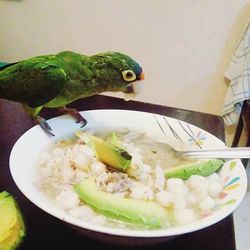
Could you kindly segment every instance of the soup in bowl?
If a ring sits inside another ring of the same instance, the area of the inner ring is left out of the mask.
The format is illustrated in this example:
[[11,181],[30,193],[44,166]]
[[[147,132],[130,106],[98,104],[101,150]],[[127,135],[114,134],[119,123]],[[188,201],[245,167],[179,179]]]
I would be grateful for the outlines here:
[[[195,135],[199,135],[203,149],[225,147],[222,141],[205,131],[192,125],[172,118],[159,116],[144,112],[113,110],[98,110],[83,112],[88,121],[88,126],[80,130],[66,115],[49,120],[55,130],[56,138],[51,138],[45,135],[37,125],[25,133],[17,142],[13,148],[10,159],[11,173],[18,187],[29,200],[45,211],[67,223],[85,235],[102,240],[121,243],[121,238],[126,239],[127,243],[132,245],[139,242],[148,243],[163,241],[182,234],[191,232],[205,228],[221,220],[233,212],[243,198],[246,191],[246,176],[244,167],[238,159],[227,161],[220,159],[211,159],[199,160],[178,158],[173,147],[177,145],[176,133],[182,139],[181,146],[192,150],[197,147]],[[158,124],[168,120],[168,128],[163,133]],[[192,130],[192,133],[185,133],[185,126]],[[23,172],[27,173],[24,177]]]

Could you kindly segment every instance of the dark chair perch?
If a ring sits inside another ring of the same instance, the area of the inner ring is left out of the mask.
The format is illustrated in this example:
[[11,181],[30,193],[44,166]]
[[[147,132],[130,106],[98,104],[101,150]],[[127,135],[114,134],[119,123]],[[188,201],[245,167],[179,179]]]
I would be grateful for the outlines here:
[[[246,145],[243,146],[250,147],[250,102],[249,100],[245,100],[247,101],[244,101],[241,113],[239,119],[236,129],[232,144],[232,147],[237,147],[239,144],[240,139],[242,135],[243,130],[245,129],[247,138]],[[245,167],[247,165],[248,161],[247,159],[242,160],[242,161]]]

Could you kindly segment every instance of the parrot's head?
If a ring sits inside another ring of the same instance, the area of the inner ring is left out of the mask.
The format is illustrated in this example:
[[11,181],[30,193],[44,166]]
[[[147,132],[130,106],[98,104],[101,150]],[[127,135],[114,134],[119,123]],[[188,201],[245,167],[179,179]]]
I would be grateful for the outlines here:
[[108,82],[109,87],[107,91],[118,92],[122,92],[129,96],[136,94],[138,89],[137,87],[138,83],[134,84],[136,82],[144,79],[144,73],[141,66],[137,62],[127,55],[123,54],[119,52],[106,52],[108,53],[99,54],[97,59],[99,59],[97,64],[101,65],[102,69],[99,70],[102,72],[102,77],[104,77]]

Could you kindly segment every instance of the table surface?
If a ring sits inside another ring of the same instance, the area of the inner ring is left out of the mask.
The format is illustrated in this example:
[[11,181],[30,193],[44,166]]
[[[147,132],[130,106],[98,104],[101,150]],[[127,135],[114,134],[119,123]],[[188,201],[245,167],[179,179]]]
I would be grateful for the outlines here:
[[[128,249],[128,247],[119,247],[105,244],[85,237],[77,233],[72,229],[57,219],[47,214],[27,200],[18,189],[13,180],[10,174],[9,167],[9,156],[12,148],[17,139],[26,131],[34,125],[32,121],[23,110],[20,104],[0,99],[0,191],[6,190],[16,197],[24,216],[27,229],[27,234],[22,244],[19,248],[23,250],[36,249],[77,249],[81,246],[106,247],[110,249]],[[224,124],[222,118],[218,116],[180,109],[140,102],[134,101],[127,102],[122,99],[99,95],[74,102],[68,107],[74,107],[81,111],[86,110],[111,108],[116,109],[139,110],[173,117],[190,123],[202,128],[223,140],[225,139],[224,130]],[[140,247],[137,249],[177,249],[208,250],[212,249],[221,250],[235,250],[235,236],[234,231],[233,216],[231,215],[223,220],[205,229],[177,237],[171,240],[149,247]],[[42,115],[47,119],[59,115],[58,111],[52,110],[43,110]]]

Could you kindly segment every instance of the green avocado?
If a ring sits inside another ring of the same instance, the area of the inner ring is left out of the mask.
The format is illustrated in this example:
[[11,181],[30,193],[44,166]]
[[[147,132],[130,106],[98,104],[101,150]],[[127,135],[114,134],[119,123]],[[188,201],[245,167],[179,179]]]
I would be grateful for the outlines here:
[[90,142],[93,146],[96,153],[97,158],[102,162],[115,169],[122,172],[127,172],[127,171],[131,165],[131,161],[132,157],[127,151],[119,147],[113,145],[95,136],[90,136]]
[[117,147],[122,148],[122,144],[116,132],[113,132],[107,137],[106,141],[113,146]]
[[206,160],[200,160],[190,163],[174,167],[165,171],[165,177],[168,178],[180,178],[186,180],[192,175],[196,175],[207,176],[219,170],[224,163],[224,161],[219,159],[210,159]]
[[24,223],[21,212],[15,200],[8,192],[4,191],[0,193],[0,249],[3,250],[11,250],[16,248],[20,243],[22,239],[25,234],[25,228]]
[[107,217],[122,221],[127,223],[139,226],[143,226],[149,228],[158,228],[162,227],[170,222],[171,218],[171,211],[161,206],[155,202],[151,201],[135,200],[127,198],[122,198],[106,192],[98,190],[97,186],[93,178],[84,180],[75,186],[75,190],[83,202],[90,206],[96,211],[101,214]]
[[131,165],[131,161],[132,157],[126,150],[122,148],[121,143],[118,137],[114,131],[106,140],[104,140],[96,136],[80,131],[76,131],[75,133],[77,137],[81,138],[82,140],[92,148],[96,155],[97,159],[110,167],[122,172],[127,172]]

